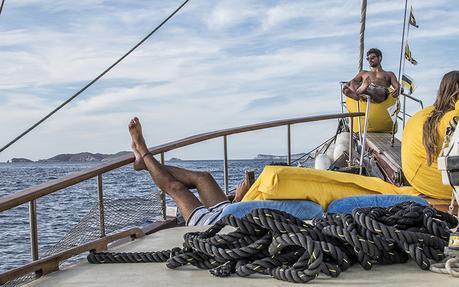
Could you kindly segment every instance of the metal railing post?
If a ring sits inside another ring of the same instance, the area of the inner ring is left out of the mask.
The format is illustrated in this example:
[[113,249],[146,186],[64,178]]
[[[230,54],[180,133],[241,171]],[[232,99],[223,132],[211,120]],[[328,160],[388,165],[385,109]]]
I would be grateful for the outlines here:
[[367,100],[367,104],[366,109],[364,126],[363,137],[361,144],[361,149],[359,173],[360,175],[362,174],[363,166],[363,160],[365,151],[366,141],[367,136],[368,122],[370,106],[371,97],[367,95],[366,94]]
[[291,165],[291,126],[289,123],[287,126],[287,138],[288,152],[287,161],[288,165]]
[[227,144],[227,138],[226,134],[223,138],[224,146],[224,186],[225,194],[228,194],[228,184],[229,186],[228,179],[228,161]]
[[30,233],[31,255],[33,261],[35,261],[39,259],[38,238],[37,216],[36,207],[36,200],[31,200],[29,203],[29,211]]
[[350,127],[351,127],[349,133],[350,134],[349,139],[349,160],[348,165],[349,167],[352,166],[353,156],[353,131],[352,129],[353,125],[353,121],[354,121],[353,117],[349,117]]
[[102,174],[98,174],[97,178],[98,186],[98,195],[99,215],[99,220],[100,236],[101,238],[106,236],[105,225],[105,221],[104,204],[103,187],[103,183]]
[[347,83],[348,82],[340,82],[340,99],[341,113],[344,113],[344,106],[345,102],[343,94],[343,85]]
[[[164,220],[166,220],[166,203],[165,192],[161,190],[160,191],[160,201],[163,217]],[[164,152],[161,152],[160,155],[160,161],[163,166],[165,163],[165,157]]]
[[[362,138],[361,123],[361,117],[358,117],[357,120],[358,124],[358,128],[359,138],[360,143],[362,142]],[[357,103],[357,111],[360,112],[361,112],[360,107],[360,100],[358,100]],[[353,131],[353,126],[352,129]],[[365,116],[367,116],[366,114]]]

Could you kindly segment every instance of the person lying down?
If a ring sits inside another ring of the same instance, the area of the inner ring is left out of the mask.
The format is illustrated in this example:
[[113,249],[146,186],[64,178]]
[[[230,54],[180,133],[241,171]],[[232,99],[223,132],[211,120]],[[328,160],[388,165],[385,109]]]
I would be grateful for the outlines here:
[[[285,166],[266,166],[256,181],[252,184],[247,173],[242,181],[236,189],[234,201],[232,203],[209,172],[195,171],[159,163],[148,149],[143,136],[142,127],[139,119],[135,116],[130,122],[128,126],[132,141],[131,146],[135,156],[134,169],[138,171],[143,170],[148,171],[152,179],[160,189],[170,196],[175,202],[185,220],[187,225],[209,225],[226,215],[231,214],[241,218],[255,208],[269,208],[287,212],[303,220],[322,217],[325,210],[334,213],[350,213],[355,207],[371,207],[375,206],[388,207],[404,201],[411,200],[427,205],[426,201],[416,196],[416,192],[410,189],[398,188],[379,179],[344,173]],[[199,197],[192,193],[190,189],[197,189]]]

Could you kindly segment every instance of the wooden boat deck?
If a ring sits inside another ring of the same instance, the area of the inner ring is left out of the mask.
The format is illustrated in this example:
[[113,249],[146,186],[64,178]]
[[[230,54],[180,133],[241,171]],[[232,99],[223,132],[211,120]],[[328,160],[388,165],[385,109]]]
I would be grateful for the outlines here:
[[392,135],[388,133],[367,133],[367,140],[368,146],[376,152],[385,156],[390,162],[395,167],[401,169],[401,142],[396,137],[394,140],[394,144],[395,145],[391,146],[391,141]]
[[[226,278],[215,277],[206,270],[200,270],[192,266],[187,266],[174,270],[168,269],[164,263],[105,264],[89,264],[86,260],[57,272],[46,275],[26,285],[38,287],[42,286],[51,287],[55,286],[64,287],[84,286],[88,287],[111,286],[115,287],[134,286],[144,287],[159,286],[257,286],[263,287],[270,286],[291,286],[295,284],[274,279],[267,276],[257,275],[246,277],[233,276]],[[357,264],[342,273],[336,279],[322,275],[308,283],[316,286],[392,286],[396,287],[413,286],[423,286],[430,287],[434,285],[457,287],[458,280],[449,275],[439,274],[421,270],[414,262],[411,261],[405,264],[385,265],[374,265],[371,271],[366,271]],[[179,246],[183,243],[183,234],[191,231],[204,230],[208,227],[179,227],[160,231],[117,247],[113,251],[125,252],[161,250]]]

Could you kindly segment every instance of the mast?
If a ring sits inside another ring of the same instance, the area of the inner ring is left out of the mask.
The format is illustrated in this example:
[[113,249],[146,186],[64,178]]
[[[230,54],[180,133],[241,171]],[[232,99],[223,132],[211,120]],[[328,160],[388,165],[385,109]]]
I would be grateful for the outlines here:
[[[397,101],[397,105],[399,105],[400,101],[401,92],[402,86],[401,80],[402,74],[401,76],[402,70],[402,60],[404,65],[404,63],[403,59],[404,55],[405,30],[406,26],[407,10],[407,4],[408,0],[405,0],[404,17],[401,42],[401,48],[399,66],[398,77],[398,81],[400,86],[399,89],[399,95]],[[391,146],[393,146],[395,141],[395,135],[397,124],[398,116],[398,112],[396,112],[396,116],[395,117],[393,126],[392,131]],[[402,122],[403,128],[405,124],[405,113],[406,97],[404,97],[403,104],[403,120]]]
[[[401,45],[400,59],[399,66],[398,78],[398,82],[401,83],[402,63],[404,55],[404,51],[405,39],[404,41],[405,35],[406,22],[407,14],[407,4],[408,0],[405,0],[404,19],[402,34]],[[403,102],[403,128],[405,124],[405,119],[406,109],[405,111],[406,105],[406,97],[404,97]],[[401,92],[400,94],[401,89],[401,85],[400,83],[399,96],[400,98]]]
[[360,25],[361,23],[360,30],[360,51],[359,62],[358,66],[359,72],[362,71],[363,67],[364,49],[364,36],[365,28],[366,16],[367,4],[367,0],[361,0],[361,6]]

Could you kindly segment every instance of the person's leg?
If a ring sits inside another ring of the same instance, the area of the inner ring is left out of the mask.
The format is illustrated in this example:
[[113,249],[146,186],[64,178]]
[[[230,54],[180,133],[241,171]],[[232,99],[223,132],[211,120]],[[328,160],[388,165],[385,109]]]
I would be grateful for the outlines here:
[[362,84],[357,88],[356,92],[357,96],[359,96],[366,93],[369,86],[371,82],[369,78],[365,78],[367,79],[363,80]]
[[[192,189],[197,188],[197,183],[192,180],[197,178],[197,171],[193,171],[182,168],[167,165],[162,163],[163,168],[164,168],[173,176],[179,181],[183,183],[187,188]],[[135,154],[136,154],[135,161],[133,166],[135,171],[147,170],[146,166],[139,153],[133,144],[132,148]]]
[[200,199],[206,207],[211,207],[215,205],[224,201],[228,201],[227,197],[215,180],[211,174],[207,172],[194,171],[172,166],[166,166],[166,167],[170,174],[187,187],[190,188],[196,188],[199,194]]
[[349,82],[343,86],[343,94],[346,96],[351,98],[355,100],[359,100],[359,97],[356,92],[357,88],[355,83],[353,82],[355,81],[351,81]]
[[[173,166],[161,165],[168,173],[178,181],[184,185],[188,189],[197,189],[200,199],[204,206],[208,207],[212,207],[221,202],[229,200],[225,194],[221,189],[214,179],[208,172],[194,171],[189,170]],[[134,163],[134,170],[142,170],[146,169],[145,164],[141,157],[139,152],[134,144],[131,145],[136,155],[136,159]]]
[[147,169],[156,185],[162,190],[172,197],[180,210],[185,220],[188,220],[193,210],[202,205],[202,203],[180,182],[175,179],[149,152],[144,140],[142,133],[140,122],[138,118],[134,118],[129,125],[129,131],[131,135],[133,143],[132,144],[133,148],[136,152],[136,158],[140,155],[144,162]]

